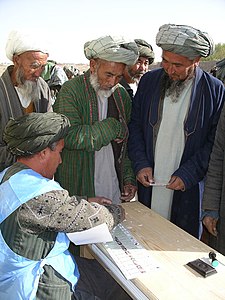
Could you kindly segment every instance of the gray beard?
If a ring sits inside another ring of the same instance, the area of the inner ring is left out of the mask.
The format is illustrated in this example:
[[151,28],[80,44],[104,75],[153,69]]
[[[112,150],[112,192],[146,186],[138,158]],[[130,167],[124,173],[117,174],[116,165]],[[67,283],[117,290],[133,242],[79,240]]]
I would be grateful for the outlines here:
[[93,88],[100,98],[104,97],[109,98],[112,94],[114,90],[114,88],[110,89],[111,90],[106,90],[100,89],[100,84],[98,82],[98,78],[96,73],[92,73],[91,75],[90,73],[90,82]]
[[134,83],[138,84],[141,78],[144,74],[132,74],[131,70],[128,68],[127,71],[130,77],[133,82]]
[[24,98],[29,100],[30,98],[32,102],[36,102],[39,99],[37,87],[37,83],[38,82],[34,81],[25,80],[22,71],[18,69],[18,70],[16,74],[16,80],[18,85],[17,87],[18,91],[22,96]]
[[166,91],[165,96],[170,97],[173,103],[174,102],[178,102],[181,94],[185,88],[187,84],[187,80],[183,81],[172,81]]
[[190,81],[193,77],[193,74],[192,76],[188,76],[185,80],[178,80],[176,81],[172,80],[167,76],[166,75],[165,82],[165,95],[166,97],[170,97],[171,101],[175,103],[178,102],[181,94],[184,90]]

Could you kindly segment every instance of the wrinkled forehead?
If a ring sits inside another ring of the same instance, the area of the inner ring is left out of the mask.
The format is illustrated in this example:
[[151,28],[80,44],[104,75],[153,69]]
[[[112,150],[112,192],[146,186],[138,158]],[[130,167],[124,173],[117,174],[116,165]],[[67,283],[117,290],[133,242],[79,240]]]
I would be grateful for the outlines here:
[[45,66],[47,62],[48,56],[48,54],[38,51],[28,51],[18,55],[14,55],[13,60],[14,63],[18,63],[22,65],[32,65]]
[[48,54],[46,53],[44,53],[40,51],[25,51],[27,52],[22,52],[24,53],[14,55],[14,56],[18,56],[22,59],[31,60],[47,60],[48,58]]
[[109,61],[101,59],[93,59],[95,60],[91,60],[90,66],[91,70],[93,70],[104,73],[112,73],[110,74],[122,73],[126,65],[124,63]]

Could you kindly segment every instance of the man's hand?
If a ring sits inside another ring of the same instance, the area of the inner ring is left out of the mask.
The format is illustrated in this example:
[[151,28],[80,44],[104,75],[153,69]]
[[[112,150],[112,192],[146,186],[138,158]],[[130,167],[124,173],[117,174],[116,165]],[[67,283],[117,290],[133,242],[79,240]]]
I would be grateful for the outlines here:
[[119,206],[121,209],[121,222],[125,220],[125,210],[120,204]]
[[135,194],[137,190],[137,187],[131,184],[128,184],[124,186],[124,191],[121,195],[120,199],[125,202],[127,202],[131,200],[135,197]]
[[205,226],[209,232],[211,234],[216,237],[217,235],[217,231],[216,226],[218,219],[213,218],[209,216],[205,216],[203,219],[203,221],[202,221]]
[[112,201],[110,199],[103,197],[91,197],[93,198],[88,198],[88,202],[95,202],[102,205],[108,205],[112,204]]
[[125,209],[121,206],[123,205],[110,204],[112,205],[105,205],[105,207],[109,209],[110,213],[113,215],[114,221],[114,226],[115,226],[125,220]]
[[123,142],[123,139],[118,139],[118,138],[114,140],[117,144],[119,144]]
[[184,182],[181,180],[182,179],[176,176],[172,176],[167,186],[166,186],[168,189],[177,190],[185,191],[185,187]]
[[152,168],[148,167],[146,168],[144,168],[139,171],[136,177],[138,181],[146,187],[149,187],[151,182],[152,184],[154,181],[152,174]]

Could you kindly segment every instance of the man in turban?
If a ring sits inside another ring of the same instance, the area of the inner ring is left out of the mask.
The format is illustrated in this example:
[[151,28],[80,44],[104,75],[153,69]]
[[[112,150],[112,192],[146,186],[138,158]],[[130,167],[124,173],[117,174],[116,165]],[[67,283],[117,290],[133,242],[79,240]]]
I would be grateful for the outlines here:
[[2,75],[0,79],[0,97],[1,101],[0,110],[0,171],[11,164],[15,161],[12,155],[6,151],[6,147],[2,139],[3,130],[10,117],[14,118],[32,112],[41,112],[51,111],[52,109],[51,97],[49,88],[45,81],[40,76],[48,59],[48,53],[36,35],[31,37],[29,34],[16,31],[12,31],[9,35],[6,47],[6,56],[14,63],[8,67]]
[[57,171],[56,178],[71,194],[92,196],[99,195],[112,199],[113,203],[117,204],[122,201],[129,201],[134,197],[136,190],[136,181],[131,167],[131,163],[127,155],[128,123],[130,118],[131,104],[129,95],[123,87],[118,84],[121,79],[126,65],[133,65],[136,61],[138,57],[138,47],[134,41],[115,36],[104,36],[84,44],[84,50],[85,55],[90,61],[90,68],[87,72],[64,83],[59,93],[54,106],[54,110],[64,114],[70,119],[71,125],[68,136],[65,139],[65,146],[62,154],[63,162]]
[[225,58],[223,58],[223,59],[215,63],[217,64],[212,68],[210,72],[211,74],[219,79],[225,84]]
[[138,47],[139,52],[139,56],[137,61],[134,65],[128,66],[127,65],[124,71],[122,80],[120,82],[126,89],[130,96],[133,101],[134,94],[136,93],[136,92],[138,84],[142,76],[148,71],[149,67],[154,61],[154,57],[155,57],[152,46],[144,40],[142,39],[137,39],[133,40],[135,41]]
[[70,123],[66,116],[51,112],[46,113],[32,113],[10,120],[5,127],[4,137],[8,150],[18,157],[15,163],[0,173],[0,244],[1,248],[0,255],[0,299],[9,299],[13,300],[22,299],[52,300],[91,299],[131,299],[101,266],[96,261],[77,257],[76,262],[68,250],[69,241],[66,233],[84,230],[103,223],[107,224],[110,230],[124,219],[124,209],[120,206],[108,204],[104,206],[98,203],[109,203],[105,198],[92,198],[72,196],[55,181],[52,179],[57,167],[61,162],[61,154],[64,144],[64,139],[69,129]]
[[213,44],[208,34],[190,26],[169,24],[161,26],[156,37],[156,44],[162,48],[162,68],[147,72],[140,81],[133,103],[133,108],[129,128],[130,132],[128,146],[129,155],[138,181],[138,199],[144,204],[197,238],[201,236],[201,224],[200,220],[201,202],[205,176],[213,143],[218,119],[225,99],[223,83],[198,67],[200,58],[209,56],[213,51]]
[[67,74],[66,73],[63,67],[57,64],[57,62],[52,60],[48,60],[42,73],[41,76],[47,83],[51,92],[52,102],[53,104],[55,100],[59,91],[61,88],[62,84],[68,80]]

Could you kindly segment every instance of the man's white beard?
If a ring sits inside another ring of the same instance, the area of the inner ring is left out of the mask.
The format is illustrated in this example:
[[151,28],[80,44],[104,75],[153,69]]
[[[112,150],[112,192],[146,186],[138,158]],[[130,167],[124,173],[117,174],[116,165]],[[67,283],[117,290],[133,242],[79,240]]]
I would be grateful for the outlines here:
[[39,101],[38,100],[39,98],[37,88],[37,82],[35,81],[25,80],[23,74],[22,70],[18,70],[16,74],[16,80],[18,85],[17,87],[18,91],[25,99],[30,100],[33,102]]
[[98,78],[96,73],[92,73],[91,75],[90,73],[90,82],[93,88],[99,96],[100,98],[103,97],[109,98],[113,92],[114,91],[114,87],[109,90],[106,90],[100,89],[100,84],[98,82]]

